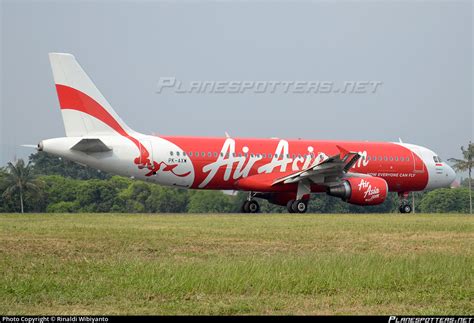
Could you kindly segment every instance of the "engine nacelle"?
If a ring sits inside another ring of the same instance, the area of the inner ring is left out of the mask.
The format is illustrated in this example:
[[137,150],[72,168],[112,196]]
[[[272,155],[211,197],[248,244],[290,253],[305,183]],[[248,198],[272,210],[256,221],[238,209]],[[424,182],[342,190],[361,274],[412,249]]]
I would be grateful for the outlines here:
[[385,201],[388,191],[388,187],[387,183],[384,179],[376,177],[370,177],[360,178],[352,177],[344,180],[342,184],[328,188],[327,194],[333,196],[340,198],[346,202],[357,205],[375,205],[383,203]]

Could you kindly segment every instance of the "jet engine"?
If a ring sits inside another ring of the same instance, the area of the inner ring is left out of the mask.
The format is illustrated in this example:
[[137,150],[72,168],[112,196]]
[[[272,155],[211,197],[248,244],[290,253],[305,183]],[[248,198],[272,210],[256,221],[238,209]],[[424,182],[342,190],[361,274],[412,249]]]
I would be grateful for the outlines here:
[[327,193],[328,195],[338,197],[346,202],[357,205],[375,205],[383,203],[386,198],[388,191],[388,187],[387,183],[384,179],[376,177],[366,177],[362,178],[352,177],[344,180],[341,184],[329,187],[328,186]]

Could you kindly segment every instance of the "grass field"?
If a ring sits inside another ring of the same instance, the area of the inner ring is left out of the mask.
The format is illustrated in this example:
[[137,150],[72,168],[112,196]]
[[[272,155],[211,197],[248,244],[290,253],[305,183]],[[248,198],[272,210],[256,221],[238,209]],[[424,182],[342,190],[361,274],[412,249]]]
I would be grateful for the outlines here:
[[0,314],[400,314],[474,314],[474,217],[458,215],[118,215],[84,214],[80,215],[7,214],[0,216]]

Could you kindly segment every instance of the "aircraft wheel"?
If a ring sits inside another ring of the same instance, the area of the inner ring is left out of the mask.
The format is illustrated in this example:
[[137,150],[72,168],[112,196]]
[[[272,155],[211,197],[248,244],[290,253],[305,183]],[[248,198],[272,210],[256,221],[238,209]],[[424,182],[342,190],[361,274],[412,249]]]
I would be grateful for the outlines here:
[[257,201],[253,200],[249,200],[251,201],[248,201],[248,208],[249,212],[247,213],[258,213],[260,211],[260,207]]
[[294,212],[292,205],[293,207],[293,202],[294,204],[295,200],[290,200],[289,202],[288,200],[287,206],[288,212],[291,213],[295,213],[295,210]]
[[246,200],[242,205],[241,210],[242,213],[250,213],[249,206],[250,201]]
[[297,200],[292,203],[292,207],[291,207],[294,213],[305,213],[307,210],[307,204],[302,200]]
[[412,208],[409,204],[405,204],[405,205],[400,206],[400,212],[403,213],[410,213],[412,212]]

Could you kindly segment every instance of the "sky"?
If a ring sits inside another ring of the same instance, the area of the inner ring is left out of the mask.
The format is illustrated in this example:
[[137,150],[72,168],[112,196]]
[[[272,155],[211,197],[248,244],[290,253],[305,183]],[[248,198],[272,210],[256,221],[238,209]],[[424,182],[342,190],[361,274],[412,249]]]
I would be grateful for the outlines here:
[[[48,52],[65,52],[73,54],[123,120],[134,130],[148,134],[210,136],[256,137],[388,141],[403,141],[429,147],[444,159],[460,156],[460,148],[474,138],[473,87],[473,1],[463,1],[209,1],[11,1],[1,1],[1,47],[0,166],[16,158],[25,158],[33,151],[20,144],[36,144],[41,140],[65,135],[48,58]],[[177,93],[169,89],[158,94],[158,81],[164,77],[173,77],[185,84],[196,81],[331,81],[338,85],[348,81],[380,81],[380,85],[374,93],[285,93],[281,91],[258,93]]]

